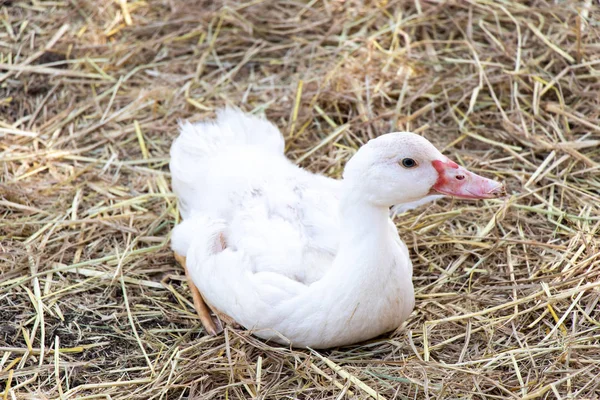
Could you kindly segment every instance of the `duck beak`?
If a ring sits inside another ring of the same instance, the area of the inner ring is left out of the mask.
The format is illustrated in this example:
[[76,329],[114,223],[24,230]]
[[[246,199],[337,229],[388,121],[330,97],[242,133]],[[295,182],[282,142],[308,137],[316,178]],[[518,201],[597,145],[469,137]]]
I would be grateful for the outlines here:
[[483,177],[473,173],[455,163],[448,159],[445,161],[439,160],[435,160],[431,163],[438,173],[438,179],[432,188],[432,193],[438,193],[464,199],[489,199],[501,197],[506,194],[505,188],[503,184]]

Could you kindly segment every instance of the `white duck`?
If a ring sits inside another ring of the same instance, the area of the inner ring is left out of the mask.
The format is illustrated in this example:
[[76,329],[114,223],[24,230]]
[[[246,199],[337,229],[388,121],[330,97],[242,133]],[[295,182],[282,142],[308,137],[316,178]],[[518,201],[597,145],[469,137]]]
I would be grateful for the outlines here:
[[425,139],[413,133],[390,133],[369,141],[347,162],[342,181],[326,178],[299,168],[284,156],[284,141],[276,127],[265,120],[229,109],[218,112],[217,121],[182,125],[180,135],[172,145],[170,165],[174,191],[178,197],[183,222],[175,227],[172,237],[172,247],[178,260],[185,268],[197,311],[206,330],[216,335],[216,327],[204,302],[226,323],[237,322],[261,338],[298,347],[326,348],[360,342],[397,328],[410,314],[414,305],[412,266],[407,249],[389,216],[389,206],[420,201],[434,193],[472,199],[496,198],[505,191],[501,184],[474,174],[452,162]]

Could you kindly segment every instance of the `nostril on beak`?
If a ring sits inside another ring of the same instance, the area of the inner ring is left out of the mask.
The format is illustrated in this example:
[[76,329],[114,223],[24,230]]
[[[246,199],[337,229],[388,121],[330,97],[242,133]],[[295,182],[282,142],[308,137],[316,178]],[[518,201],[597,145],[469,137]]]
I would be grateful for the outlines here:
[[457,175],[456,178],[458,180],[462,180],[466,177],[463,175]]

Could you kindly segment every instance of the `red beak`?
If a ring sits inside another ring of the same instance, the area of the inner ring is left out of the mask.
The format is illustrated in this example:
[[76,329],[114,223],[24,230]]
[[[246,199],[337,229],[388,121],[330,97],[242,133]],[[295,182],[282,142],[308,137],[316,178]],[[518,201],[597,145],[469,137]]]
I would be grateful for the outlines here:
[[465,199],[486,199],[497,198],[506,194],[505,189],[503,184],[480,176],[472,173],[450,160],[445,161],[435,160],[431,163],[438,173],[438,179],[431,190],[442,194]]

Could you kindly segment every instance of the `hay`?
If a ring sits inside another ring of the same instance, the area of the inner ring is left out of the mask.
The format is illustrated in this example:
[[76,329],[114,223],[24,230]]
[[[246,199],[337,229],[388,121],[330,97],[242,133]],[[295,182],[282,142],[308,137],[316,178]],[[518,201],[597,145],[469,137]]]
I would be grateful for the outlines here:
[[[391,399],[598,398],[600,365],[600,94],[598,7],[589,2],[449,1],[211,1],[57,0],[1,2],[0,47],[0,212],[0,388],[3,399],[86,398],[123,399],[233,398],[311,399],[370,398]],[[176,204],[169,188],[168,153],[179,118],[203,119],[225,104],[237,105],[248,111],[263,112],[285,132],[288,155],[309,169],[337,177],[354,149],[367,139],[392,130],[417,130],[471,170],[505,180],[512,194],[507,200],[472,203],[445,200],[396,217],[401,234],[412,251],[417,299],[415,312],[400,330],[362,345],[316,353],[271,347],[242,331],[230,330],[213,339],[201,331],[184,278],[169,249],[168,236],[177,219]]]

